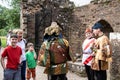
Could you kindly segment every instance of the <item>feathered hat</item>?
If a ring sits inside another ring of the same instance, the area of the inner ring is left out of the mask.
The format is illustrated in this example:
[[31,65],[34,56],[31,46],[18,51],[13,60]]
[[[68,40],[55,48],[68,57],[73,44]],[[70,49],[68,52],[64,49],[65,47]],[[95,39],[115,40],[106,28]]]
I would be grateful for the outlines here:
[[55,35],[59,35],[62,30],[56,22],[52,22],[50,26],[45,29],[45,31],[44,36],[46,34],[51,35],[55,33],[57,34]]

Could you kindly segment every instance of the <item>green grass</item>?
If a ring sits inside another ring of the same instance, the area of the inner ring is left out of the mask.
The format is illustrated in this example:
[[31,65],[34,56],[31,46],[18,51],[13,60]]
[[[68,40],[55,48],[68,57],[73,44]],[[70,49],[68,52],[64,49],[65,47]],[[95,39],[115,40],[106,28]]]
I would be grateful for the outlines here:
[[6,47],[6,37],[2,36],[0,36],[2,45],[2,47]]

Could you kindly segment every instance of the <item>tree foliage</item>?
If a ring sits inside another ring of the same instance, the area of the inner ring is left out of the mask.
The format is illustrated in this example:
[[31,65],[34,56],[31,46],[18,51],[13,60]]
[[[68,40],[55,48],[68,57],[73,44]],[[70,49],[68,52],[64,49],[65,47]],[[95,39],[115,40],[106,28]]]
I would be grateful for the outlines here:
[[10,4],[11,8],[2,7],[0,4],[0,35],[2,36],[6,35],[6,32],[11,29],[11,30],[15,28],[19,28],[20,26],[20,0],[12,0],[11,1],[11,2],[8,1],[10,1],[10,0],[7,0],[5,1],[9,2]]

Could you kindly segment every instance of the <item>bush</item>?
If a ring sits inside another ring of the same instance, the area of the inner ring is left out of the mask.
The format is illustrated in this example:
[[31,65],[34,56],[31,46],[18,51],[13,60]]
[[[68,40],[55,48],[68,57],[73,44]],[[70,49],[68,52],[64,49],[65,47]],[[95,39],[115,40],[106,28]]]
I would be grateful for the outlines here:
[[1,37],[1,43],[2,45],[0,46],[5,47],[6,47],[6,37],[2,37],[1,35],[0,39]]
[[8,32],[4,29],[0,29],[0,36],[5,36],[7,33]]

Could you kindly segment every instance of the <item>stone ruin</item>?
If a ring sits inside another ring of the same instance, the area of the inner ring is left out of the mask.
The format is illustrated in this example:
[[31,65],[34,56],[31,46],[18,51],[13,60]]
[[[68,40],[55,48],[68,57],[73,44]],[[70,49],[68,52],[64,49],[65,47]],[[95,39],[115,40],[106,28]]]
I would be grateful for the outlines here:
[[[68,39],[74,53],[77,54],[75,53],[81,54],[82,52],[81,47],[82,43],[85,38],[84,36],[84,32],[87,27],[92,27],[95,22],[99,22],[104,25],[104,31],[109,38],[109,36],[110,33],[119,33],[120,31],[120,4],[120,0],[98,0],[90,1],[92,2],[88,5],[87,5],[80,7],[75,7],[75,5],[71,2],[68,0],[22,0],[21,3],[21,28],[25,31],[25,35],[24,36],[28,41],[29,42],[33,42],[35,45],[35,49],[38,51],[43,40],[43,37],[44,29],[50,25],[52,21],[57,21],[61,26],[63,30],[63,32],[62,32],[65,38]],[[120,70],[119,55],[120,57],[119,45],[115,45],[114,43],[119,44],[119,40],[112,40],[113,50],[113,61],[111,65],[110,73],[110,77],[109,80],[119,80],[120,74]]]
[[41,44],[43,40],[43,36],[44,30],[46,27],[50,26],[51,22],[53,21],[57,21],[61,25],[63,30],[63,34],[65,35],[68,40],[69,38],[69,23],[71,19],[72,15],[72,11],[74,7],[74,4],[68,0],[61,0],[63,1],[59,0],[22,0],[21,5],[22,3],[21,8],[21,27],[25,32],[24,38],[25,37],[26,37],[29,43],[29,41],[30,41],[34,43],[35,43],[36,50],[37,49],[39,49]]

